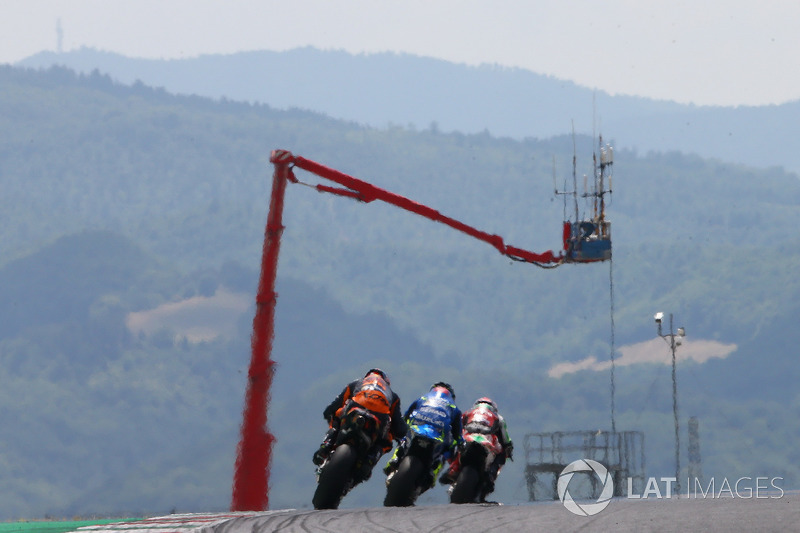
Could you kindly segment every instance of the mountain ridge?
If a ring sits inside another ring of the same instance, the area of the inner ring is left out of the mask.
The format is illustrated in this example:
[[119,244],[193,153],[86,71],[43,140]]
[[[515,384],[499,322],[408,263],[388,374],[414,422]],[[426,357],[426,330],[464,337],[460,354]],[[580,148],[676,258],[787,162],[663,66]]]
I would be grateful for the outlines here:
[[[781,166],[795,173],[800,172],[800,156],[792,147],[795,125],[800,119],[800,101],[764,106],[700,106],[622,95],[617,96],[527,70],[489,65],[475,67],[407,54],[385,53],[353,55],[342,51],[324,51],[308,47],[281,52],[256,51],[173,60],[136,59],[86,48],[66,53],[42,52],[15,64],[19,66],[42,69],[57,63],[85,73],[97,69],[124,83],[141,82],[173,92],[268,104],[279,109],[300,108],[320,112],[335,118],[382,128],[395,124],[468,133],[490,132],[496,136],[547,138],[573,129],[583,134],[614,131],[618,146],[644,152],[676,150],[758,167]],[[753,131],[753,124],[763,125],[761,131]]]

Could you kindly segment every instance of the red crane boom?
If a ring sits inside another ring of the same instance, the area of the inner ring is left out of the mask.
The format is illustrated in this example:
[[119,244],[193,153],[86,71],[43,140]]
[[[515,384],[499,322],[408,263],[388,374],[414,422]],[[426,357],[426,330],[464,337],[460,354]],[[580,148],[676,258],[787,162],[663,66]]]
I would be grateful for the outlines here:
[[[552,251],[541,253],[535,253],[505,244],[502,237],[484,232],[445,215],[436,210],[348,175],[336,170],[300,156],[295,156],[285,151],[277,150],[272,153],[271,161],[275,164],[288,164],[315,174],[345,187],[344,189],[320,185],[314,186],[318,191],[331,193],[356,199],[366,203],[379,200],[446,225],[491,245],[501,253],[513,259],[537,264],[541,266],[557,266],[564,261],[564,254],[554,255]],[[290,170],[288,179],[294,182],[298,181]]]

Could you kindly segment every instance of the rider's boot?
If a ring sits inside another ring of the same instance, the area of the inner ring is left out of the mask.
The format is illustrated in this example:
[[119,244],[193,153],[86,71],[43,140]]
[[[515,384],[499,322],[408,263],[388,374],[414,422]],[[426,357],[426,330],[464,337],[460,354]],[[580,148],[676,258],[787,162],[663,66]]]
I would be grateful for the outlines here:
[[448,469],[443,473],[439,479],[440,484],[445,485],[450,484],[452,485],[456,480],[460,471],[460,462],[458,457],[451,462]]
[[394,453],[385,466],[383,467],[383,471],[387,476],[394,472],[398,468],[400,460],[397,453],[396,449]]
[[442,469],[444,463],[440,459],[432,465],[432,469],[426,474],[425,482],[422,484],[423,488],[423,492],[435,486],[436,479]]
[[387,476],[396,471],[400,463],[404,457],[406,452],[406,447],[405,440],[402,440],[395,449],[390,459],[384,467],[383,471]]
[[331,427],[327,432],[319,448],[314,453],[312,459],[313,464],[319,466],[328,458],[334,446],[339,429]]

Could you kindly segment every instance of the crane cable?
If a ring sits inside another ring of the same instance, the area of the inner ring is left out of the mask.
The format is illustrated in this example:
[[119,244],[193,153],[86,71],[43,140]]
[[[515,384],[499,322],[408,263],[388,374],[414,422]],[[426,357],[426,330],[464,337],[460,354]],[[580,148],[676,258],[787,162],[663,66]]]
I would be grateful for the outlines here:
[[610,360],[611,364],[610,371],[610,390],[611,412],[611,424],[612,434],[616,433],[615,394],[615,345],[614,294],[613,271],[613,253],[609,261],[609,276],[610,298]]

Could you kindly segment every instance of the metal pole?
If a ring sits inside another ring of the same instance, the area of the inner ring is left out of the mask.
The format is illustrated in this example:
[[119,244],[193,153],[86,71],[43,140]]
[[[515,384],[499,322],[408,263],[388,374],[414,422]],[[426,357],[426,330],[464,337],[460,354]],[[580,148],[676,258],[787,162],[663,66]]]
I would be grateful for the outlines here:
[[281,234],[283,230],[282,217],[286,184],[290,174],[290,162],[283,157],[289,152],[273,151],[271,157],[274,168],[272,190],[263,248],[261,270],[258,287],[251,345],[252,350],[241,430],[241,439],[237,448],[237,456],[234,472],[231,511],[261,511],[268,509],[269,471],[274,437],[267,431],[267,417],[274,362],[270,358],[274,335],[274,319],[277,296],[275,288]]
[[689,417],[688,426],[688,472],[687,479],[690,484],[687,488],[687,492],[691,489],[693,483],[695,488],[699,482],[702,486],[703,477],[702,470],[702,463],[700,450],[699,419],[695,416]]
[[672,381],[673,403],[673,407],[675,430],[675,444],[676,484],[676,490],[678,497],[680,497],[681,487],[680,470],[679,417],[678,413],[677,394],[676,365],[676,349],[675,336],[673,326],[673,315],[670,313],[670,343],[672,355]]

